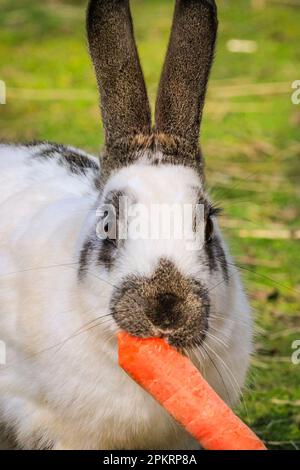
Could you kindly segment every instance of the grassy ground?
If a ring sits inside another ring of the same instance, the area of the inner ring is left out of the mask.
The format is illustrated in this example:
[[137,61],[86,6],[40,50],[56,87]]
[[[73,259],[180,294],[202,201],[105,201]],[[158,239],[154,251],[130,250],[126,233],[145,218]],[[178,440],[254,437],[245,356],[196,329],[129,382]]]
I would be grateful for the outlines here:
[[[291,104],[291,83],[300,77],[300,9],[277,5],[268,6],[262,10],[253,10],[250,0],[221,0],[220,5],[220,30],[217,55],[211,81],[202,134],[202,145],[206,156],[208,182],[215,200],[225,208],[222,223],[242,272],[251,299],[257,326],[256,349],[245,395],[239,413],[268,444],[270,448],[300,448],[300,366],[291,362],[292,342],[300,337],[299,296],[300,289],[299,256],[299,241],[279,238],[282,231],[299,229],[300,125],[300,106]],[[45,139],[76,145],[96,153],[103,139],[94,80],[86,49],[84,31],[84,0],[49,0],[42,2],[38,0],[0,0],[0,78],[7,83],[7,104],[0,107],[0,139],[18,140]],[[169,30],[173,3],[171,0],[133,0],[132,4],[138,42],[150,96],[153,103]],[[257,51],[252,54],[231,53],[225,45],[230,38],[249,39],[257,42]],[[267,238],[261,238],[261,229],[268,230]],[[268,84],[261,89],[261,83]]]

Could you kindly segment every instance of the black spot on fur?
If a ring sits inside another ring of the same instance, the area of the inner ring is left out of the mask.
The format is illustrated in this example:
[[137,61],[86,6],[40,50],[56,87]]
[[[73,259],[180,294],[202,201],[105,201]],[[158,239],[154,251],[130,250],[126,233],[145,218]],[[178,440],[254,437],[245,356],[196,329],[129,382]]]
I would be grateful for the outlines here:
[[209,267],[210,271],[215,271],[221,268],[223,276],[225,281],[228,282],[229,279],[228,266],[226,258],[225,253],[222,247],[221,242],[218,237],[214,236],[211,241],[205,244],[205,249],[207,257]]
[[107,270],[111,270],[115,257],[115,252],[117,248],[115,243],[112,241],[107,239],[102,241],[101,246],[99,250],[97,260],[99,264],[104,265]]
[[120,208],[121,199],[127,195],[122,191],[113,191],[108,193],[103,204],[110,205],[114,208],[115,224],[113,236],[109,236],[109,232],[107,238],[101,241],[101,246],[99,250],[97,259],[99,264],[104,265],[107,270],[110,270],[113,264],[115,259],[116,251],[122,244],[123,240],[119,239]]
[[79,272],[79,277],[82,278],[83,276],[87,271],[89,262],[93,249],[93,244],[92,240],[88,239],[84,244],[81,250],[80,255],[79,263],[79,267],[78,274]]
[[33,158],[45,159],[49,158],[53,158],[57,159],[58,163],[63,166],[67,168],[71,172],[77,174],[85,174],[89,170],[99,173],[99,165],[95,161],[91,159],[87,156],[79,151],[72,149],[60,144],[47,144],[41,148],[40,152],[34,155]]
[[24,147],[34,147],[44,145],[55,145],[57,144],[53,144],[47,141],[45,141],[33,140],[28,142],[16,144]]
[[[92,229],[93,231],[85,242],[81,251],[80,259],[79,276],[82,277],[86,271],[93,251],[95,255],[96,264],[104,266],[107,270],[111,269],[116,258],[117,251],[123,244],[124,240],[121,240],[119,236],[119,222],[124,223],[124,221],[120,220],[121,216],[120,211],[120,204],[122,204],[122,200],[121,198],[126,196],[125,192],[118,190],[120,191],[111,191],[106,196],[102,206],[103,212],[96,221],[96,226]],[[115,218],[112,221],[113,227],[111,226],[107,228],[107,238],[100,239],[100,236],[96,236],[97,228],[100,229],[97,226],[101,218],[102,229],[106,232],[105,227],[109,222],[110,216],[104,213],[107,212],[107,206],[112,206],[114,212],[110,215]]]
[[71,171],[72,172],[77,174],[84,173],[89,169],[95,170],[99,170],[99,165],[94,162],[87,157],[83,155],[70,150],[69,149],[65,149],[63,153],[62,152],[61,157],[64,161],[69,167]]

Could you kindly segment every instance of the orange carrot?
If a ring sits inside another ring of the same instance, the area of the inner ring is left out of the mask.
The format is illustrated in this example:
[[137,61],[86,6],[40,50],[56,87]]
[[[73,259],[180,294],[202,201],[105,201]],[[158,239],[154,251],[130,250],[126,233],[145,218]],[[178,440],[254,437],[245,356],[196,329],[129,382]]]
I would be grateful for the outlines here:
[[204,449],[211,450],[266,450],[265,446],[253,432],[242,422],[222,400],[204,379],[189,359],[179,353],[162,339],[154,338],[141,339],[133,337],[122,331],[118,336],[119,346],[119,364],[130,376],[148,392],[199,442]]

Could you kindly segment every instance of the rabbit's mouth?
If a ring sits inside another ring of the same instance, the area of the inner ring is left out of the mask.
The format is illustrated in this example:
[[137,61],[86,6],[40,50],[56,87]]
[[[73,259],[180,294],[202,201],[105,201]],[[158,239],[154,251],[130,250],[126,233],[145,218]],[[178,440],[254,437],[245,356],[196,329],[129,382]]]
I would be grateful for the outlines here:
[[174,330],[176,331],[164,332],[159,332],[150,336],[152,337],[157,337],[163,339],[170,345],[176,349],[183,354],[189,355],[189,352],[200,347],[204,343],[206,336],[206,330],[197,334],[189,335],[187,336],[185,331]]
[[135,336],[142,337],[158,337],[163,338],[171,345],[179,349],[195,347],[201,345],[205,338],[208,326],[208,320],[210,305],[207,289],[200,283],[193,279],[185,278],[171,261],[164,258],[159,261],[156,269],[151,277],[135,276],[128,276],[119,287],[115,289],[110,306],[113,317],[120,328]]

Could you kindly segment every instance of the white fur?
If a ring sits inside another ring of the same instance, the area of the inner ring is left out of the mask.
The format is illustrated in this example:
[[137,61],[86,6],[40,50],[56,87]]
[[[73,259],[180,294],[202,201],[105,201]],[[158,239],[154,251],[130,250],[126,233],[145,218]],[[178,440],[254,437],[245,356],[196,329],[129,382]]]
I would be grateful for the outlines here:
[[[113,287],[128,273],[150,274],[161,255],[171,258],[183,274],[192,275],[207,283],[209,274],[194,252],[187,253],[180,241],[127,240],[125,250],[110,273],[103,268],[93,267],[81,283],[78,279],[77,272],[80,249],[95,220],[95,209],[99,195],[93,184],[94,171],[83,175],[73,174],[53,159],[31,159],[39,147],[0,146],[0,339],[7,344],[7,366],[0,366],[0,417],[16,434],[19,445],[28,448],[43,446],[53,442],[56,449],[155,449],[196,448],[196,443],[166,413],[154,400],[130,379],[117,365],[116,324],[110,316],[103,317],[101,326],[94,320],[109,313],[109,303]],[[223,282],[219,272],[210,279],[212,309],[209,332],[213,335],[205,340],[210,358],[195,351],[194,359],[211,385],[231,406],[235,403],[245,378],[251,346],[252,328],[248,305],[236,270],[230,265],[229,285]],[[155,202],[190,202],[193,187],[201,184],[195,171],[180,166],[148,166],[142,161],[118,172],[110,178],[104,190],[129,188],[139,201],[148,204]]]

